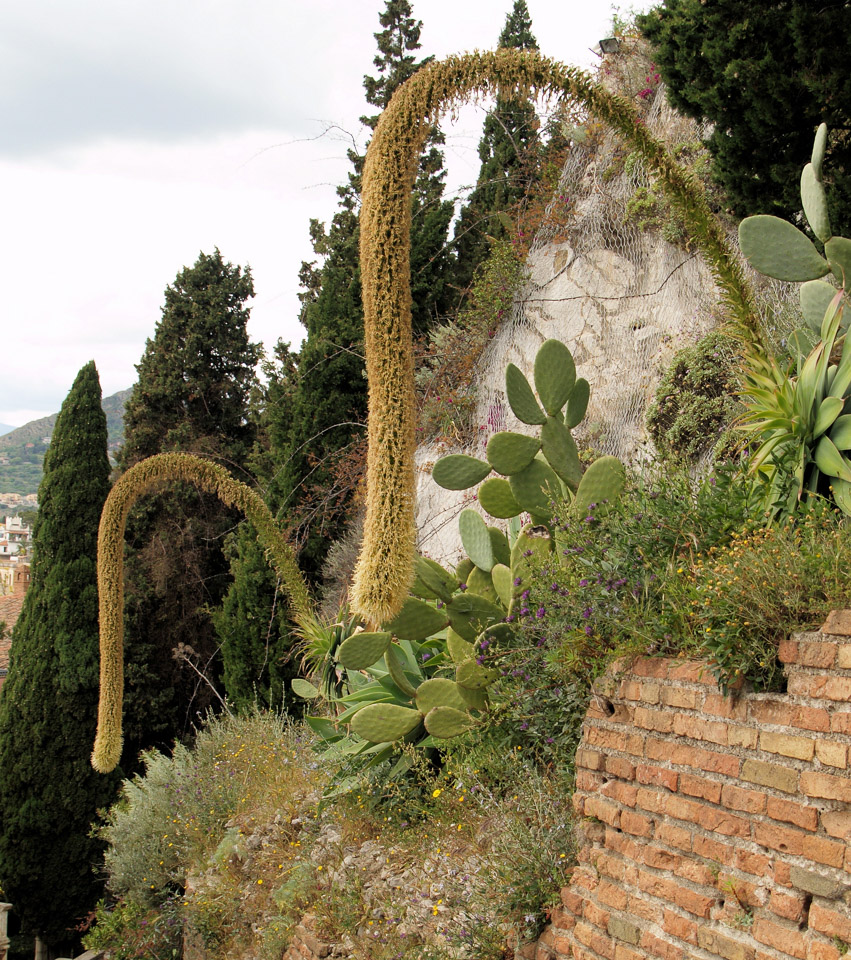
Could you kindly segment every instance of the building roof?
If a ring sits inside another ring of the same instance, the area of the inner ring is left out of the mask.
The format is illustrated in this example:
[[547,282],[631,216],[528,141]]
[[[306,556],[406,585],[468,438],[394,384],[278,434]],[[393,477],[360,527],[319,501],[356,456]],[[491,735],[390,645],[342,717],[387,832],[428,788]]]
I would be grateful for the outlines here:
[[6,635],[0,639],[0,673],[5,674],[9,664],[9,650],[11,645],[10,632],[20,615],[24,600],[24,594],[0,596],[0,622],[5,622],[6,628]]

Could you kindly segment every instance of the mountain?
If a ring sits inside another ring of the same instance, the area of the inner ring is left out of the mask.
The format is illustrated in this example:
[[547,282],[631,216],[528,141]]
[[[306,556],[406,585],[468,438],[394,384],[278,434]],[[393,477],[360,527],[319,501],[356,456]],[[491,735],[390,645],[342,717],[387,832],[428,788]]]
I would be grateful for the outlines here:
[[[43,458],[56,421],[57,413],[33,421],[0,436],[0,493],[12,493],[25,494],[36,493],[41,479]],[[110,452],[114,451],[123,444],[123,416],[124,406],[133,388],[128,388],[103,399],[102,405],[107,418],[108,441]]]

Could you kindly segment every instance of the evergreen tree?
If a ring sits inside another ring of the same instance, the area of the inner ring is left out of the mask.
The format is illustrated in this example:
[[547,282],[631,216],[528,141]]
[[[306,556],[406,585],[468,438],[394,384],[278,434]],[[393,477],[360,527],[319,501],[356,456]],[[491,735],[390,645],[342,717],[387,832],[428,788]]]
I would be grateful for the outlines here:
[[843,0],[785,0],[759,5],[742,0],[666,0],[657,8],[637,18],[638,25],[654,47],[655,61],[668,87],[669,100],[681,113],[714,124],[706,143],[713,157],[713,171],[738,216],[768,212],[789,219],[800,210],[799,180],[801,167],[810,159],[814,131],[822,120],[832,129],[825,174],[832,178],[833,226],[838,233],[851,222],[851,78],[845,65],[851,52],[851,7]]
[[[223,552],[224,538],[242,518],[222,506],[216,497],[199,494],[193,487],[183,486],[144,500],[134,511],[128,523],[129,552],[126,581],[127,682],[125,736],[133,758],[140,747],[165,746],[190,730],[193,722],[214,700],[210,684],[216,684],[221,665],[216,634],[207,611],[220,605],[229,582],[228,562]],[[137,368],[139,377],[125,416],[125,446],[121,462],[124,469],[152,454],[177,450],[211,456],[241,475],[255,432],[248,418],[249,399],[261,350],[249,340],[246,328],[249,312],[246,302],[254,293],[250,271],[224,261],[218,249],[179,273],[173,285],[166,289],[162,317]]]
[[94,872],[102,856],[103,844],[89,834],[97,810],[115,799],[120,774],[100,775],[91,768],[90,757],[96,724],[99,676],[98,606],[96,576],[97,531],[101,510],[109,489],[106,418],[101,407],[101,389],[93,361],[82,368],[59,414],[45,458],[35,528],[31,583],[13,633],[9,672],[0,694],[0,877],[5,897],[13,902],[21,917],[23,932],[38,936],[50,950],[71,953],[80,943],[74,928],[94,906],[103,887]]
[[[455,271],[455,285],[462,293],[469,288],[476,268],[487,256],[490,248],[490,239],[512,239],[505,216],[526,194],[536,171],[535,150],[539,145],[537,116],[533,105],[527,101],[497,97],[495,107],[486,118],[478,150],[481,165],[477,183],[459,217],[455,232],[457,264]],[[499,37],[498,48],[539,49],[532,31],[532,23],[525,0],[516,0]]]

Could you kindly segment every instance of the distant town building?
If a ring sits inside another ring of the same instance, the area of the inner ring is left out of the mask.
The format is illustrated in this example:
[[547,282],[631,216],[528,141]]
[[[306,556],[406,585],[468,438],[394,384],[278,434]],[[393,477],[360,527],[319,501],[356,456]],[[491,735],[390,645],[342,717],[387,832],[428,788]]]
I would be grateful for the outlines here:
[[30,564],[18,563],[12,570],[11,591],[8,595],[0,596],[0,623],[5,623],[5,629],[0,637],[0,687],[7,675],[9,662],[9,652],[11,644],[11,631],[20,615],[26,593],[30,584]]
[[16,562],[27,555],[32,539],[32,532],[31,527],[25,524],[19,516],[7,516],[0,528],[0,565],[4,562]]

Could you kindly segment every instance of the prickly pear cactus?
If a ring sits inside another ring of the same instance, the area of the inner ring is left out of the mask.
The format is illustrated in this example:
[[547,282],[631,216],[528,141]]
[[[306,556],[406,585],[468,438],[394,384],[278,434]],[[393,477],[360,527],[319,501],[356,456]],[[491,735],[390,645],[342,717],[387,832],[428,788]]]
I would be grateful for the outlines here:
[[826,312],[836,292],[836,285],[821,279],[831,274],[842,290],[848,290],[851,283],[851,240],[834,235],[829,219],[827,193],[822,174],[822,168],[827,140],[827,125],[821,124],[816,134],[811,161],[804,168],[801,179],[801,200],[807,222],[816,238],[824,245],[824,256],[804,231],[775,216],[759,215],[746,218],[739,226],[739,241],[742,252],[753,268],[762,274],[786,281],[800,282],[800,305],[808,330],[818,335]]

